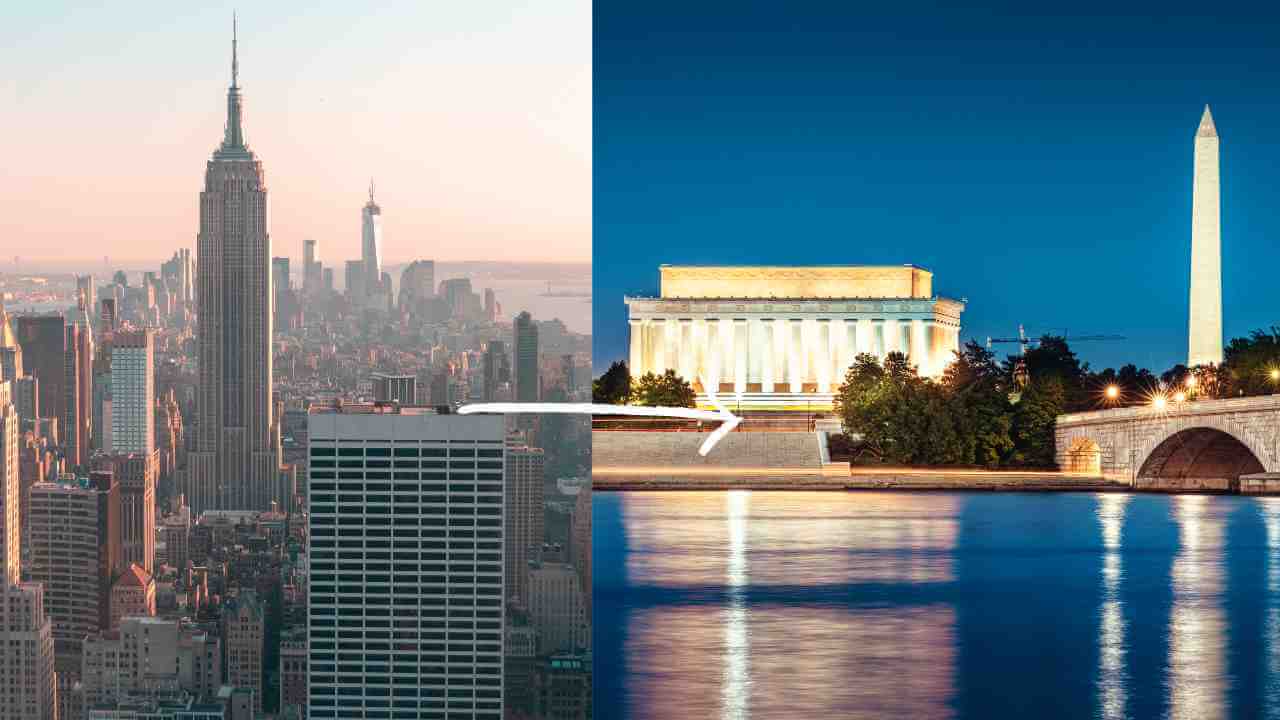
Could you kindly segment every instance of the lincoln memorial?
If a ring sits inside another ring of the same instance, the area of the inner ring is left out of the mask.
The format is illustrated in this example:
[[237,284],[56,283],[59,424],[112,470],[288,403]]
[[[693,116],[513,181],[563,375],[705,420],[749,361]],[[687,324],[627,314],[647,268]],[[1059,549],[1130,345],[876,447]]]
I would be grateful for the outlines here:
[[694,385],[703,403],[707,388],[715,388],[725,404],[743,407],[827,407],[856,354],[869,353],[882,360],[888,352],[903,352],[923,376],[939,376],[959,346],[960,317],[965,303],[932,295],[932,272],[913,266],[829,266],[807,267],[742,266],[662,266],[659,297],[626,297],[630,329],[630,366],[632,378],[671,369]]

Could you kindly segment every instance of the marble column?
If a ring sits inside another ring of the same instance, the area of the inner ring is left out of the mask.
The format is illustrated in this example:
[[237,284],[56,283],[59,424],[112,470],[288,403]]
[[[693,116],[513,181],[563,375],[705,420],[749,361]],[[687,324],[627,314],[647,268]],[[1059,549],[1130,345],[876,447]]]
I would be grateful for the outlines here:
[[631,318],[629,322],[629,343],[630,347],[629,362],[629,368],[632,375],[637,377],[643,374],[644,324],[641,319]]
[[872,339],[871,346],[869,351],[882,363],[887,353],[885,320],[881,319],[872,319],[871,323],[872,329]]
[[816,327],[817,333],[814,357],[816,365],[816,380],[819,392],[830,392],[832,376],[834,372],[835,364],[833,357],[833,347],[831,343],[831,321],[827,318],[819,318]]
[[857,337],[860,323],[855,319],[845,319],[843,329],[844,333],[839,370],[836,379],[837,384],[843,383],[845,374],[852,365],[858,353],[858,342]]
[[647,365],[647,373],[660,374],[666,370],[666,350],[667,344],[666,331],[667,321],[663,318],[654,318],[648,325],[648,335],[650,339],[651,351],[651,360]]
[[803,321],[799,319],[791,319],[788,323],[789,329],[787,334],[788,366],[788,376],[791,393],[801,393],[803,380],[806,370],[803,341]]
[[694,345],[692,333],[692,319],[683,318],[678,320],[677,351],[676,372],[686,381],[692,384],[699,379],[695,376],[695,369],[693,365],[693,357]]
[[739,318],[733,320],[735,347],[735,360],[734,389],[735,393],[743,393],[746,389],[749,352],[747,333],[748,326],[746,319]]
[[760,322],[762,332],[761,355],[761,390],[765,393],[770,393],[774,391],[774,385],[777,378],[775,371],[775,365],[776,345],[774,337],[776,324],[773,318],[762,318]]
[[704,390],[718,392],[721,380],[722,356],[722,341],[720,337],[720,322],[718,318],[707,318],[705,322],[706,330],[706,351],[704,359],[706,376],[706,386]]

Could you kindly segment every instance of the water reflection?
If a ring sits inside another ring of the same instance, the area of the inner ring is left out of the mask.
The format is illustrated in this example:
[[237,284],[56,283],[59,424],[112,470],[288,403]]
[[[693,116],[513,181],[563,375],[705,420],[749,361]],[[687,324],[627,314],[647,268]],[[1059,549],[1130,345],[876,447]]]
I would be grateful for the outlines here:
[[1280,718],[1280,498],[1258,498],[1265,527],[1267,548],[1266,569],[1266,584],[1267,598],[1264,621],[1265,635],[1264,648],[1265,656],[1264,703],[1264,717],[1275,719]]
[[1172,567],[1173,603],[1169,631],[1168,687],[1171,717],[1176,719],[1201,720],[1224,717],[1229,714],[1225,673],[1226,635],[1227,625],[1223,603],[1225,573],[1223,563],[1224,520],[1221,507],[1205,496],[1179,496],[1172,499],[1174,516],[1179,529],[1181,546]]
[[732,491],[707,493],[637,493],[624,496],[622,510],[627,541],[627,582],[641,606],[630,614],[624,650],[628,676],[628,717],[637,718],[718,717],[722,719],[816,717],[833,712],[839,717],[944,718],[952,715],[956,649],[956,613],[948,603],[924,600],[884,603],[883,592],[906,594],[953,579],[958,500],[873,494],[830,494]]
[[1125,668],[1126,645],[1122,602],[1120,596],[1120,587],[1122,578],[1121,537],[1125,508],[1130,498],[1124,495],[1104,494],[1099,497],[1098,518],[1101,527],[1104,550],[1103,567],[1103,598],[1101,614],[1099,647],[1100,651],[1098,684],[1100,691],[1101,716],[1107,720],[1126,717],[1126,687],[1128,680]]

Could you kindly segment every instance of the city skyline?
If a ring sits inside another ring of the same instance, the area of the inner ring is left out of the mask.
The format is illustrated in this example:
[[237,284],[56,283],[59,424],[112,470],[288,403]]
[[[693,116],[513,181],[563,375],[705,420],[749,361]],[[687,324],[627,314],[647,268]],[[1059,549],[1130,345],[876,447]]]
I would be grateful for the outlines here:
[[[528,261],[590,261],[590,15],[570,1],[537,9],[401,6],[355,15],[331,7],[296,16],[271,8],[240,9],[241,59],[256,69],[245,89],[249,142],[273,169],[272,226],[277,254],[301,258],[304,239],[320,240],[327,265],[361,257],[359,211],[372,175],[385,213],[385,264],[394,265],[423,257],[452,262],[495,256]],[[15,255],[32,264],[78,257],[95,267],[106,254],[117,264],[154,261],[157,247],[195,247],[190,221],[198,209],[184,189],[199,181],[192,164],[207,154],[204,138],[221,131],[223,109],[209,97],[226,73],[224,45],[232,7],[195,11],[176,17],[147,6],[63,12],[58,6],[6,10],[4,62],[15,70],[0,88],[13,111],[0,118],[0,131],[25,140],[13,149],[11,164],[31,168],[21,182],[6,182],[0,225],[0,267],[9,268]],[[123,166],[114,160],[125,138],[131,160]],[[130,209],[145,192],[149,212],[141,216]],[[84,123],[84,103],[93,103],[94,122]],[[512,236],[523,238],[515,255],[509,249]],[[38,224],[24,221],[33,211],[43,218]]]

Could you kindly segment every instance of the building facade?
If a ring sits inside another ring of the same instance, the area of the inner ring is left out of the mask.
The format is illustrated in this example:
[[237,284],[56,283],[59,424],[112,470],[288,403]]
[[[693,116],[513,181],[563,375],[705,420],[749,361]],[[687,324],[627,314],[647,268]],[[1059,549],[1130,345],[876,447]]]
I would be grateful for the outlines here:
[[504,422],[500,416],[437,415],[420,409],[364,406],[310,416],[309,527],[312,547],[308,596],[309,665],[309,718],[330,718],[391,713],[391,717],[442,718],[502,718],[503,696],[503,514]]
[[253,706],[255,713],[262,713],[262,687],[263,661],[265,634],[265,619],[263,606],[255,592],[251,590],[244,590],[229,602],[223,611],[223,644],[226,656],[226,683],[234,688],[250,690],[253,694]]
[[197,242],[197,302],[199,321],[196,335],[199,371],[195,448],[189,458],[187,498],[195,513],[210,509],[268,509],[278,493],[279,446],[272,419],[272,322],[271,243],[267,226],[267,190],[261,162],[246,144],[242,124],[242,103],[233,35],[232,82],[228,92],[226,128],[223,141],[207,163],[204,186],[199,198],[200,226]]
[[111,443],[108,451],[115,454],[132,454],[150,455],[155,448],[154,332],[150,327],[141,330],[116,332],[112,336],[110,350]]
[[156,602],[157,587],[153,577],[136,563],[131,563],[112,586],[110,601],[110,628],[118,628],[123,617],[144,617],[155,616],[157,611]]
[[709,390],[740,406],[827,405],[858,354],[869,353],[882,360],[889,352],[902,352],[924,377],[939,377],[959,347],[960,318],[965,302],[933,295],[931,272],[914,266],[726,267],[663,265],[659,297],[626,297],[630,328],[629,364],[633,378],[672,370],[695,386],[703,403]]
[[545,513],[544,490],[544,469],[545,457],[542,449],[519,446],[508,446],[506,460],[505,511],[505,583],[508,597],[521,604],[528,603],[529,563],[539,559],[544,537]]
[[20,578],[20,497],[18,461],[18,418],[10,397],[10,383],[0,380],[0,720],[56,720],[56,697],[52,627],[46,614],[43,586],[37,582],[22,582]]
[[28,538],[30,543],[28,577],[44,587],[45,607],[52,624],[56,660],[59,671],[78,670],[84,637],[110,624],[111,583],[119,551],[112,525],[119,517],[119,492],[110,473],[94,472],[92,479],[40,483],[31,487]]
[[522,312],[514,319],[514,338],[515,394],[517,402],[537,402],[540,397],[539,351],[538,327],[529,312]]

